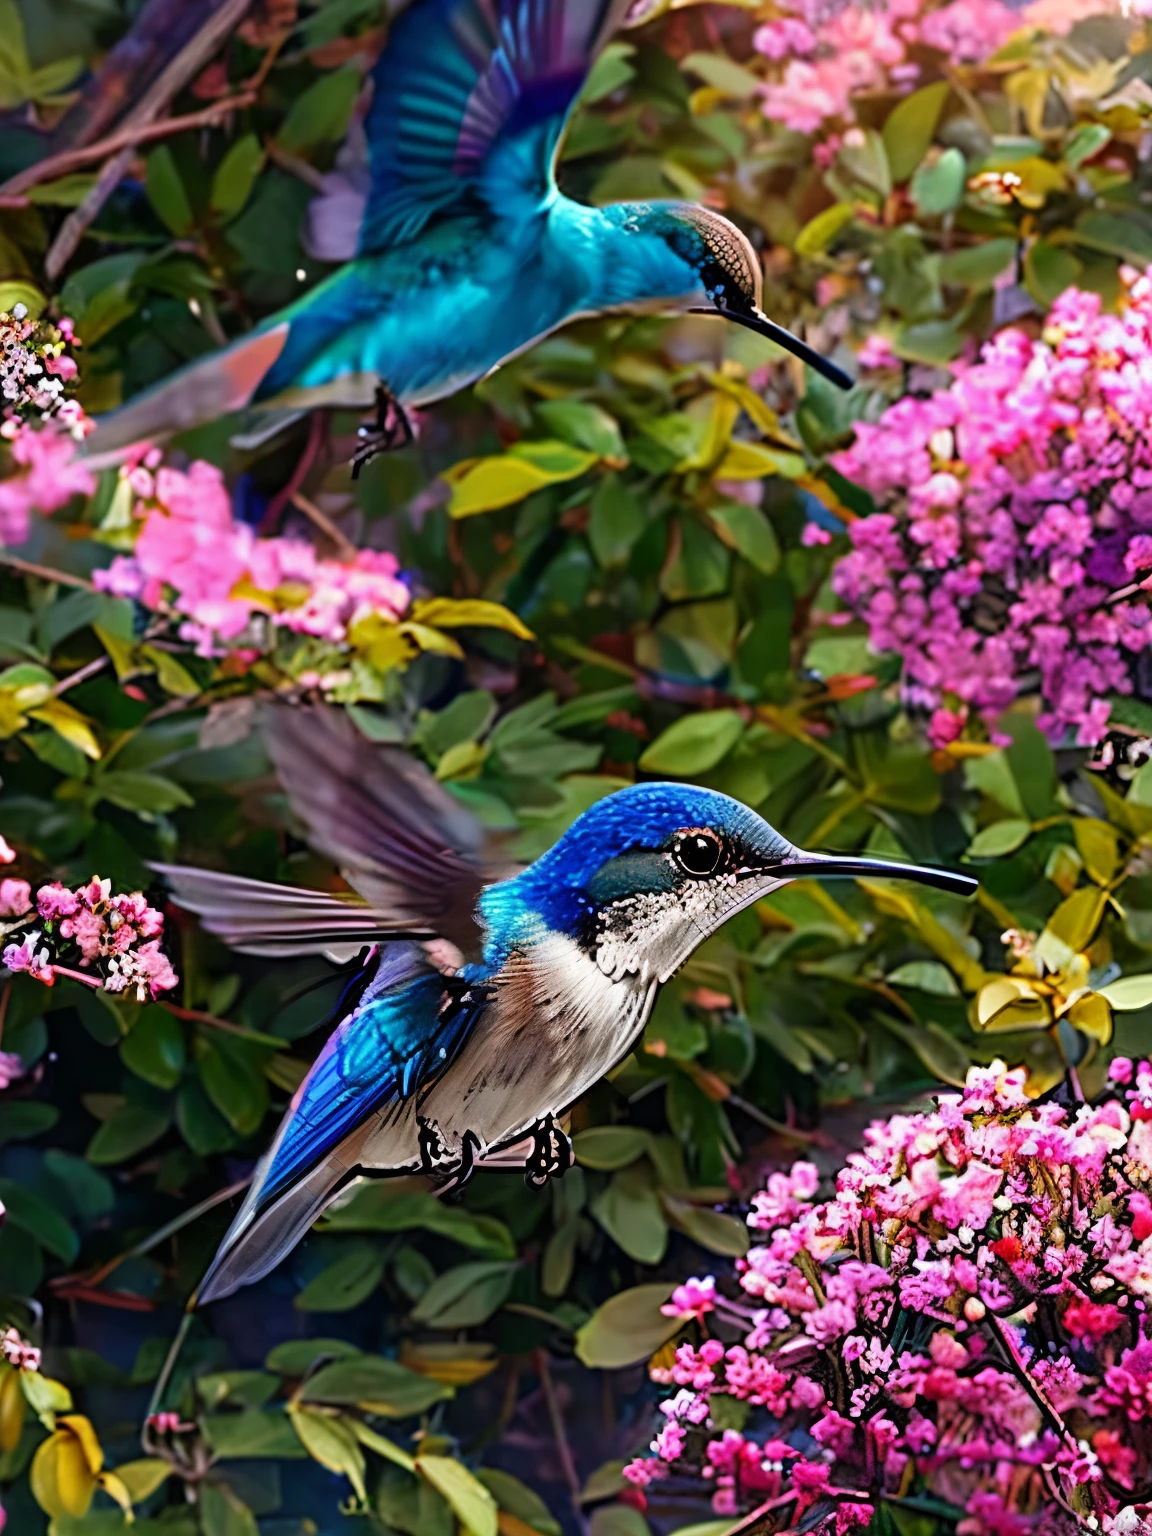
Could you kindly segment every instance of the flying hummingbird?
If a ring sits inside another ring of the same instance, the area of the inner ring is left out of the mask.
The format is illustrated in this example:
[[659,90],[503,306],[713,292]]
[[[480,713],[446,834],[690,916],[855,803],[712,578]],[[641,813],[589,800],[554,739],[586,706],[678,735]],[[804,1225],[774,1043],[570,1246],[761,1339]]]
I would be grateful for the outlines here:
[[364,902],[195,869],[161,866],[179,904],[201,914],[204,926],[245,951],[274,956],[375,946],[340,1019],[297,1093],[197,1294],[198,1305],[221,1298],[272,1271],[344,1186],[361,1174],[425,1172],[462,1180],[476,1162],[530,1138],[523,1165],[531,1185],[564,1173],[572,1157],[559,1117],[632,1048],[652,1009],[658,989],[725,920],[792,879],[825,876],[901,877],[969,896],[977,882],[939,869],[801,851],[744,804],[712,790],[675,783],[643,783],[619,790],[590,807],[533,865],[515,872],[471,815],[402,749],[373,747],[338,711],[280,708],[268,742],[279,776],[314,845],[335,859]]
[[199,360],[98,422],[87,452],[111,452],[141,440],[162,438],[241,407],[377,406],[377,434],[369,446],[384,447],[411,431],[403,409],[437,401],[479,378],[571,319],[618,309],[704,310],[757,330],[844,388],[852,386],[848,375],[762,314],[761,266],[747,237],[719,212],[683,201],[626,202],[594,209],[563,196],[554,173],[567,122],[597,53],[626,11],[630,0],[416,0],[397,20],[373,76],[373,96],[366,122],[371,178],[356,256],[297,301],[218,353]]

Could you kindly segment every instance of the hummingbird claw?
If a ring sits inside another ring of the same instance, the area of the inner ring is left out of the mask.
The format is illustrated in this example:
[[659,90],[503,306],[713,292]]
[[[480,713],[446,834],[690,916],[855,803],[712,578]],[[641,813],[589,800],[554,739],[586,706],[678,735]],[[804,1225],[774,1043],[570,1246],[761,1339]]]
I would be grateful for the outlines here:
[[352,478],[357,480],[363,467],[379,454],[408,446],[415,440],[415,432],[411,421],[399,400],[387,386],[380,382],[376,390],[374,415],[371,425],[362,422],[356,433],[361,445],[351,459]]
[[529,1188],[538,1189],[545,1187],[551,1178],[562,1177],[572,1165],[573,1153],[571,1141],[551,1112],[533,1126],[534,1146],[525,1163],[525,1183]]

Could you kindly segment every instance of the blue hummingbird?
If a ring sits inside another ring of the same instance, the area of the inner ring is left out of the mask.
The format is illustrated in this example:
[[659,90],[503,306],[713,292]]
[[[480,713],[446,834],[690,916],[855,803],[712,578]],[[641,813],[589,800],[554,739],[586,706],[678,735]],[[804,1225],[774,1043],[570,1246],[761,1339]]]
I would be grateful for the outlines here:
[[554,173],[568,119],[597,53],[626,11],[630,0],[416,0],[397,20],[373,75],[373,100],[366,121],[371,177],[355,257],[289,307],[219,353],[198,361],[100,421],[88,451],[112,451],[142,439],[158,439],[248,405],[305,410],[318,406],[376,407],[376,427],[361,450],[368,454],[412,435],[403,407],[432,403],[473,382],[572,318],[619,309],[696,310],[717,313],[770,338],[846,389],[853,383],[844,372],[762,314],[761,266],[746,235],[716,211],[682,201],[628,202],[594,209],[563,196]]
[[566,1172],[572,1152],[559,1117],[630,1051],[650,1014],[658,989],[724,921],[791,879],[819,876],[899,876],[967,896],[977,883],[967,876],[921,866],[801,851],[742,803],[710,789],[671,783],[642,783],[613,792],[584,812],[543,857],[515,873],[472,816],[401,749],[373,747],[339,711],[280,708],[270,738],[271,756],[313,844],[338,861],[364,904],[202,870],[161,866],[180,904],[200,913],[205,926],[241,949],[271,956],[378,945],[334,1029],[297,1093],[197,1294],[198,1305],[219,1299],[271,1272],[347,1183],[362,1174],[432,1173],[460,1182],[478,1160],[530,1140],[522,1165],[531,1186]]

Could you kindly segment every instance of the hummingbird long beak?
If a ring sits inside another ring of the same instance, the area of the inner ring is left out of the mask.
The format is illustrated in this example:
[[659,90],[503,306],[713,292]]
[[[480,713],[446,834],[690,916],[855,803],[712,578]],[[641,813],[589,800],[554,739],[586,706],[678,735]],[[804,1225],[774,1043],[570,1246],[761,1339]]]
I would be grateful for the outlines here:
[[783,865],[791,878],[820,877],[872,877],[909,880],[964,897],[973,896],[979,881],[967,875],[937,868],[861,857],[810,853],[796,849]]
[[758,310],[747,313],[717,305],[713,307],[694,307],[687,312],[697,314],[718,314],[724,318],[739,324],[765,337],[802,360],[806,364],[838,387],[847,391],[854,387],[855,381],[844,370]]

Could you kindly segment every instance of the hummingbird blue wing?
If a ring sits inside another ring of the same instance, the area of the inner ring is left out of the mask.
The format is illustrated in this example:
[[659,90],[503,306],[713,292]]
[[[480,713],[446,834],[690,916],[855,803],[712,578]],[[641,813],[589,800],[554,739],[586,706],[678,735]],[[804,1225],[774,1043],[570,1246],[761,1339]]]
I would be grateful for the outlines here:
[[216,1300],[270,1272],[303,1235],[356,1168],[357,1132],[372,1118],[404,1105],[429,1086],[451,1063],[487,1005],[486,989],[441,974],[429,965],[418,945],[390,945],[356,1007],[338,1024],[294,1096],[272,1146],[258,1166],[248,1193],[196,1295],[197,1305]]
[[598,50],[626,12],[630,0],[419,0],[398,18],[374,73],[374,95],[366,123],[372,181],[360,237],[360,252],[375,251],[414,238],[433,216],[476,209],[477,203],[505,218],[534,212],[555,193],[554,160],[568,117]]

